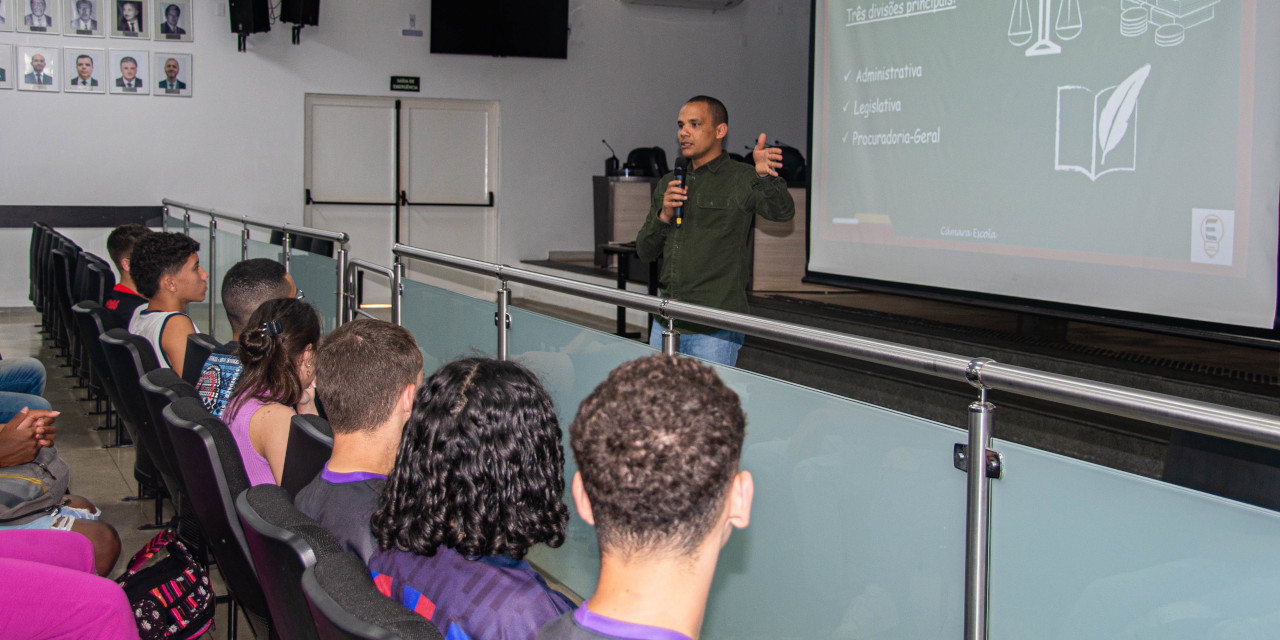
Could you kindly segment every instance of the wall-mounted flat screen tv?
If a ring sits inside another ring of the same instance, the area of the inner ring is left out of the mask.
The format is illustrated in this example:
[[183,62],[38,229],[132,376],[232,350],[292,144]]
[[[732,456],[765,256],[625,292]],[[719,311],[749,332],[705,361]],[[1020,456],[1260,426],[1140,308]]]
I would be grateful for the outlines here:
[[436,0],[431,3],[430,53],[567,59],[568,0],[469,0],[464,2],[445,0]]

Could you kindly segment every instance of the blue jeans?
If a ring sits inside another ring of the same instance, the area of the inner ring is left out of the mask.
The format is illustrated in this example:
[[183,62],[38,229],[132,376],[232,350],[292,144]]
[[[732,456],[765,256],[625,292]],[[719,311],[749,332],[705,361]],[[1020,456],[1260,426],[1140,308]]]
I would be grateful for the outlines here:
[[7,423],[23,408],[50,410],[51,406],[41,395],[44,389],[46,377],[45,369],[41,362],[33,358],[0,359],[0,424]]
[[[708,334],[681,334],[679,353],[699,358],[707,361],[735,367],[739,351],[744,341],[744,334],[722,329]],[[651,324],[649,345],[661,350],[661,339],[664,328],[654,319]]]

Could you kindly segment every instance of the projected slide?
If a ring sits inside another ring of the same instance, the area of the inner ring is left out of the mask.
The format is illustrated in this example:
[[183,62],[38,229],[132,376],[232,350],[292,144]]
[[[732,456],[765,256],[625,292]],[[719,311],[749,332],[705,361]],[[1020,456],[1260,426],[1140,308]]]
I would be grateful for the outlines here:
[[1272,327],[1276,306],[1277,211],[1280,207],[1280,5],[1268,0],[816,0],[809,272],[1255,327]]

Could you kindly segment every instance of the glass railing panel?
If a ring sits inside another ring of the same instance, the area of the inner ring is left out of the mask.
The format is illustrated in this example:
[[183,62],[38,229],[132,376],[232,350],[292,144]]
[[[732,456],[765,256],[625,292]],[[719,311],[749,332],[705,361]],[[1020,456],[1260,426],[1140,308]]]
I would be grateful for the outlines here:
[[[187,313],[199,331],[207,333],[209,329],[210,307],[212,299],[207,291],[204,301],[199,302],[188,305]],[[207,269],[210,263],[209,258],[210,254],[209,247],[209,228],[204,225],[198,225],[193,222],[190,226],[188,236],[200,244],[197,254],[201,266]],[[170,228],[171,232],[183,233],[182,219],[179,219],[176,226]]]
[[282,246],[269,243],[261,240],[255,239],[255,237],[268,238],[267,232],[262,230],[251,230],[251,236],[248,245],[247,258],[267,258],[279,262],[283,262],[283,250]]
[[171,214],[166,216],[162,228],[162,230],[166,229],[171,232],[182,232],[183,228],[182,225],[184,220],[179,216],[175,216]]
[[495,357],[497,336],[495,323],[496,301],[478,299],[420,283],[406,280],[403,284],[403,294],[401,302],[402,325],[412,333],[424,355],[424,372],[428,376],[442,365],[457,358],[470,355]]
[[[957,429],[737,369],[717,367],[719,374],[741,397],[749,423],[741,466],[754,474],[755,495],[750,527],[734,533],[721,555],[703,629],[703,638],[955,638],[963,633],[965,476],[952,465],[953,446],[966,436]],[[639,343],[514,308],[508,354],[536,371],[555,400],[565,434],[568,479],[576,469],[568,442],[568,428],[582,399],[619,363],[655,352]],[[595,536],[573,509],[566,542],[560,549],[534,548],[531,561],[584,597],[593,593],[599,569]]]
[[339,262],[335,259],[302,251],[293,251],[290,255],[290,272],[295,284],[306,300],[319,310],[323,319],[322,332],[327,333],[336,328],[339,314],[337,296],[339,277]]
[[[209,333],[219,342],[226,342],[232,339],[230,324],[226,316],[225,309],[221,299],[221,287],[226,274],[241,258],[239,230],[234,227],[229,227],[233,232],[220,227],[216,233],[216,245],[214,249],[214,261],[204,265],[210,273],[210,288],[206,297],[208,302],[213,304],[213,322],[210,326],[208,315],[201,316],[196,323],[204,332]],[[207,235],[201,241],[203,245],[208,242]]]
[[521,309],[511,307],[512,324],[508,336],[508,354],[511,359],[524,365],[536,374],[554,401],[562,430],[565,455],[566,491],[564,499],[571,513],[564,546],[554,550],[539,544],[530,554],[530,561],[584,597],[588,597],[594,591],[599,569],[598,550],[594,530],[576,515],[568,489],[576,467],[569,444],[568,428],[581,402],[611,371],[623,362],[654,354],[655,350],[637,341],[624,339]]
[[992,481],[991,506],[989,636],[992,640],[1125,638],[1198,639],[1275,638],[1280,621],[1280,514],[1007,442],[995,441],[992,447],[1004,457],[1005,477]]

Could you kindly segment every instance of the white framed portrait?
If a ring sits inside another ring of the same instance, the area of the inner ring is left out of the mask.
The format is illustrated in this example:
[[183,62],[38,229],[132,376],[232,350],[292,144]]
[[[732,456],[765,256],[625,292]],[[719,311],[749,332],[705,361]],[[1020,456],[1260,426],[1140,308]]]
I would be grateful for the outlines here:
[[111,49],[108,53],[108,67],[105,73],[110,93],[125,95],[149,95],[148,82],[151,78],[149,71],[150,55],[148,51]]
[[64,48],[62,53],[64,68],[62,73],[63,79],[63,91],[70,93],[104,93],[107,85],[104,69],[108,69],[104,49],[94,49]]
[[165,53],[153,53],[153,68],[157,70],[153,84],[153,95],[173,97],[188,97],[192,95],[193,83],[192,54]]
[[32,33],[56,34],[60,33],[61,22],[59,18],[59,0],[8,0],[16,5],[13,18],[16,31]]
[[60,82],[59,49],[54,47],[44,47],[18,46],[15,74],[22,73],[18,83],[18,89],[23,90],[53,92],[58,92],[60,88]]
[[15,82],[16,69],[14,68],[13,47],[8,44],[0,44],[0,89],[13,89]]
[[190,0],[155,0],[154,9],[154,39],[158,41],[174,41],[191,42],[193,38],[193,14]]
[[14,20],[10,9],[16,2],[16,0],[0,0],[0,32],[14,31]]
[[105,6],[109,0],[62,0],[63,5],[64,35],[90,37],[104,37],[108,20],[101,14],[101,8]]
[[112,13],[107,19],[111,22],[110,33],[112,37],[143,39],[150,39],[150,32],[151,8],[149,0],[111,0]]

